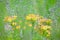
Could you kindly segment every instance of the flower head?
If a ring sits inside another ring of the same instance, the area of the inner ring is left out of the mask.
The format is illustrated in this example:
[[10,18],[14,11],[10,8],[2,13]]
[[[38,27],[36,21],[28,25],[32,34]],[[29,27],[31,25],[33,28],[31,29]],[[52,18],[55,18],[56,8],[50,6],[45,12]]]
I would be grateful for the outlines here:
[[4,18],[4,21],[7,22],[12,22],[12,17],[8,16]]
[[17,27],[16,25],[16,29],[20,29],[20,28],[19,24]]
[[50,31],[51,27],[51,26],[46,25],[42,25],[41,28],[43,30],[48,30],[49,29]]
[[29,27],[32,27],[32,24],[28,24]]
[[37,18],[35,14],[30,14],[26,16],[26,20],[30,20],[34,21],[38,19]]
[[4,19],[5,22],[11,22],[17,18],[17,16],[6,16]]

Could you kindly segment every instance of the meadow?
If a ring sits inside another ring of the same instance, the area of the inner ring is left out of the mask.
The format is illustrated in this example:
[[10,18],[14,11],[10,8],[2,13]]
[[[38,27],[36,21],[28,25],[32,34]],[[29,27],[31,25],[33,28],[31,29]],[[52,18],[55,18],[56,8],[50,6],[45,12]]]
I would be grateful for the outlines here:
[[0,40],[60,40],[60,0],[0,0]]

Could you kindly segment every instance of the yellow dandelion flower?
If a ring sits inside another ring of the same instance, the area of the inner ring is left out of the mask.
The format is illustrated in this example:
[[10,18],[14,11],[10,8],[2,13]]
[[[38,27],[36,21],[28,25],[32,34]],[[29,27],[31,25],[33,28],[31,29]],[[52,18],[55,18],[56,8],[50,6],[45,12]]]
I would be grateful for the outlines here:
[[36,20],[37,20],[37,19],[36,15],[32,14],[30,14],[30,16],[33,21]]
[[32,24],[28,24],[29,27],[32,27]]
[[4,18],[4,21],[7,22],[12,22],[12,17],[8,16]]
[[43,25],[42,24],[41,29],[45,29],[45,26]]
[[32,19],[33,21],[37,20],[37,17],[33,17]]
[[47,30],[48,26],[44,25],[42,25],[41,28],[43,30]]
[[33,21],[37,20],[37,19],[36,15],[32,14],[30,14],[26,16],[26,20],[32,20]]
[[12,17],[9,16],[7,19],[8,22],[12,22]]
[[16,25],[16,29],[20,29],[20,28],[19,24],[17,27]]
[[37,20],[37,16],[35,14],[32,18],[33,21]]
[[34,17],[35,17],[35,14],[30,14],[27,16]]
[[31,17],[27,16],[26,15],[26,20],[31,20]]
[[47,26],[49,27],[46,29],[51,30],[52,29],[51,26]]
[[5,23],[6,21],[7,23],[8,17],[7,15],[4,19]]
[[12,22],[12,24],[14,27],[17,23],[16,22]]
[[15,16],[11,17],[13,16],[8,16],[4,18],[4,21],[7,22],[11,22],[17,18],[17,16]]

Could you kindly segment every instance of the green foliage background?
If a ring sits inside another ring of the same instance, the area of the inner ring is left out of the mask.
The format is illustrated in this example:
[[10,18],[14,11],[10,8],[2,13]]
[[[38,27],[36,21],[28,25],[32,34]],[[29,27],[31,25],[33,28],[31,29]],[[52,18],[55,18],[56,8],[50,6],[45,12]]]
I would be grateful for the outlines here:
[[[6,36],[7,35],[7,33],[6,34],[4,29],[4,22],[3,22],[3,18],[8,15],[18,15],[20,17],[20,16],[22,17],[25,16],[25,15],[30,13],[38,14],[48,18],[51,18],[53,20],[52,27],[53,30],[52,30],[52,36],[51,36],[51,40],[60,40],[60,0],[0,0],[0,40],[8,40]],[[26,33],[25,35],[27,35]],[[28,40],[28,38],[26,40]],[[22,18],[21,19],[23,20]],[[39,37],[38,37],[39,38]],[[11,39],[10,39],[11,40]],[[25,40],[25,39],[24,40]],[[45,40],[45,39],[44,40]]]

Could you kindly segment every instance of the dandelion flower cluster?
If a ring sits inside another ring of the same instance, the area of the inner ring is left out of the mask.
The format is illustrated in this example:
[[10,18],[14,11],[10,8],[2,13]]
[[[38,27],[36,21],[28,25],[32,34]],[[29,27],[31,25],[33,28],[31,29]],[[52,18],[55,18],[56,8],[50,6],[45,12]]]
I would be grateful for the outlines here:
[[30,20],[35,21],[37,20],[37,18],[35,14],[30,14],[26,16],[26,20]]
[[6,16],[4,19],[5,22],[11,22],[17,18],[17,16]]
[[[13,30],[19,29],[21,28],[24,29],[24,30],[28,28],[31,27],[31,29],[33,29],[35,31],[36,29],[37,33],[39,33],[40,35],[44,35],[45,37],[50,37],[51,34],[51,29],[52,29],[50,24],[52,23],[52,20],[51,19],[44,18],[43,16],[40,16],[41,15],[29,14],[25,17],[25,20],[26,22],[24,23],[24,21],[21,20],[17,22],[16,20],[19,20],[19,19],[17,19],[17,16],[15,15],[14,16],[7,16],[4,18],[4,22],[10,23],[11,26],[11,25]],[[21,25],[24,27],[21,27]],[[21,23],[19,24],[19,23]],[[20,25],[20,24],[22,24]],[[23,25],[22,25],[23,24]]]

